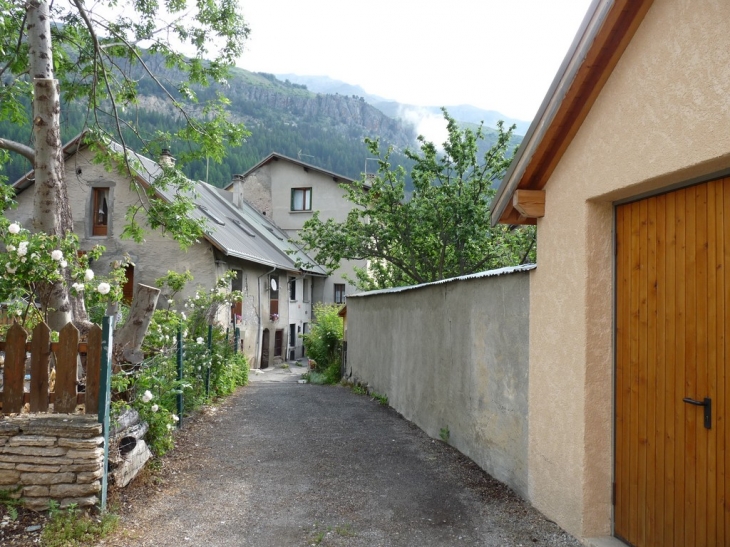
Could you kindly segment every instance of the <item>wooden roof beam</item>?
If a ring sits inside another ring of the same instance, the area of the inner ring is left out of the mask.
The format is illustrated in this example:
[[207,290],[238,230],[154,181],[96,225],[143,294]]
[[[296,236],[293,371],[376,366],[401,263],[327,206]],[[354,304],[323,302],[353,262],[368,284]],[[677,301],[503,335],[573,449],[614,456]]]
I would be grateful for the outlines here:
[[522,217],[529,218],[540,218],[544,217],[545,211],[545,190],[529,190],[519,189],[514,192],[512,205],[519,213]]

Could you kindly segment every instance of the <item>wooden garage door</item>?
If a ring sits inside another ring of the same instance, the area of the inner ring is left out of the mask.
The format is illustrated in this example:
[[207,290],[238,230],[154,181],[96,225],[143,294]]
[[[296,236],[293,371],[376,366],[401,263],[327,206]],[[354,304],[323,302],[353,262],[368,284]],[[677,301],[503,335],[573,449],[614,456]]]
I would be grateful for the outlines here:
[[[615,535],[634,546],[680,547],[730,545],[730,450],[726,450],[730,435],[726,417],[730,412],[729,332],[730,321],[730,179],[722,179],[617,207],[616,398],[615,483]],[[707,398],[711,404],[711,415],[706,425],[704,404]]]

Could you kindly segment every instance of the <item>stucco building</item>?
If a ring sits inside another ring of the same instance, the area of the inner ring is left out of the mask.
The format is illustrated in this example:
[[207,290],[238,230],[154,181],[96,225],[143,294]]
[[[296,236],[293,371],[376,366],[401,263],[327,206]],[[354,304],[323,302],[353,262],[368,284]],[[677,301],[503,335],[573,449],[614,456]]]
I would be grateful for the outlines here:
[[[273,153],[243,174],[234,176],[232,183],[226,188],[234,194],[234,203],[242,205],[247,202],[259,211],[293,238],[297,237],[305,222],[312,217],[313,211],[318,211],[322,220],[332,219],[338,222],[344,222],[353,205],[345,197],[341,184],[359,184],[353,180],[277,153]],[[343,261],[340,268],[326,278],[316,278],[312,287],[312,297],[315,302],[343,304],[347,295],[355,293],[355,286],[349,283],[347,279],[356,279],[354,267],[366,268],[367,260],[357,261]]]
[[538,262],[530,275],[528,497],[547,516],[589,544],[650,546],[730,545],[730,369],[730,178],[730,32],[730,3],[705,0],[595,0],[496,197],[493,222],[538,224]]
[[[178,272],[190,271],[195,278],[176,299],[175,307],[182,309],[182,301],[199,290],[210,290],[221,276],[231,269],[236,272],[230,289],[244,291],[244,300],[232,309],[220,309],[216,320],[224,326],[240,328],[242,348],[252,367],[265,367],[283,360],[301,357],[304,352],[300,334],[306,331],[313,315],[307,288],[313,285],[313,280],[326,277],[319,265],[300,269],[296,261],[312,262],[308,257],[288,241],[287,235],[249,205],[234,206],[231,193],[202,182],[196,184],[192,216],[206,219],[205,237],[184,251],[176,241],[159,230],[148,230],[141,244],[121,236],[128,207],[139,203],[140,195],[129,179],[115,170],[108,171],[94,159],[94,154],[79,136],[65,146],[65,173],[74,221],[74,231],[79,237],[82,251],[102,244],[106,249],[104,255],[91,267],[98,272],[108,272],[111,263],[129,257],[125,295],[131,300],[134,286],[138,283],[154,286],[156,280],[171,270]],[[7,211],[7,218],[20,221],[27,229],[33,229],[33,179],[31,173],[14,183],[19,208]],[[138,154],[133,154],[137,167],[133,175],[143,188],[148,187],[163,171],[158,163]],[[157,199],[170,199],[163,193],[157,192]]]

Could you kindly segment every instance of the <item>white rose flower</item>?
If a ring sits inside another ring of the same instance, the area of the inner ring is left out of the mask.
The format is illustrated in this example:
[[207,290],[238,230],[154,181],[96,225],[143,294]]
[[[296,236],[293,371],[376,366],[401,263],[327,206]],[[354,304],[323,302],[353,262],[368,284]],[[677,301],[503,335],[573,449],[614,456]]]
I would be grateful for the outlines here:
[[22,257],[20,261],[22,262],[20,263],[26,263],[27,260],[26,257]]
[[171,416],[174,422],[179,422],[179,417],[177,415],[173,414]]
[[148,390],[146,390],[143,395],[142,398],[142,400],[145,404],[153,399],[153,394]]
[[185,313],[183,312],[181,312],[181,317],[183,321],[187,318]]
[[65,260],[61,260],[60,265],[61,268],[66,268],[68,266],[68,262]]
[[61,250],[54,250],[51,252],[51,256],[54,261],[61,261],[63,258],[63,254]]
[[20,225],[17,223],[13,223],[8,226],[8,231],[12,234],[18,234],[20,231]]
[[17,250],[17,254],[22,257],[23,256],[27,255],[29,242],[25,241],[20,243],[18,248]]
[[204,341],[203,337],[198,337],[196,340],[197,344],[203,344],[204,342]]
[[172,425],[171,424],[167,424],[167,429],[170,430],[172,429]]
[[157,404],[153,404],[151,407],[151,411],[153,412],[157,412],[159,408]]
[[83,283],[74,283],[73,285],[72,283],[72,288],[79,292],[83,291],[85,287]]
[[6,249],[8,252],[12,252],[16,250],[16,247],[14,245],[10,244],[8,245],[7,245]]
[[170,305],[174,304],[174,300],[172,299],[168,299],[167,301],[168,305]]
[[89,282],[90,281],[94,279],[94,274],[93,270],[89,269],[88,268],[85,272],[84,277],[85,281]]
[[109,293],[111,288],[109,284],[104,282],[103,282],[98,285],[97,290],[100,294],[105,295]]
[[21,316],[23,312],[22,311],[21,309],[17,309],[16,311],[16,315]]
[[12,267],[10,263],[8,263],[10,262],[6,263],[6,271],[7,269],[8,273],[13,274],[15,273],[17,269],[16,267]]

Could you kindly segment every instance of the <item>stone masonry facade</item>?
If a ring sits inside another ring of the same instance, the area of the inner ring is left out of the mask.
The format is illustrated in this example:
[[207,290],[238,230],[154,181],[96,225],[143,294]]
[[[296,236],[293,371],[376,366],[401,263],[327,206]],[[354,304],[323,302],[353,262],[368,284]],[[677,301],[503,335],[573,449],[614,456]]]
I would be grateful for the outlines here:
[[25,415],[0,418],[0,491],[5,491],[15,498],[22,498],[26,507],[36,510],[46,510],[54,499],[62,508],[74,504],[81,506],[91,506],[97,504],[103,472],[103,446],[102,427],[95,416],[60,414]]

